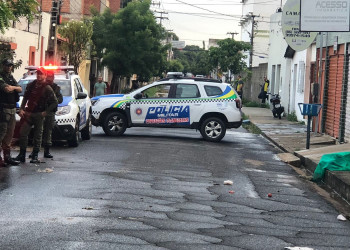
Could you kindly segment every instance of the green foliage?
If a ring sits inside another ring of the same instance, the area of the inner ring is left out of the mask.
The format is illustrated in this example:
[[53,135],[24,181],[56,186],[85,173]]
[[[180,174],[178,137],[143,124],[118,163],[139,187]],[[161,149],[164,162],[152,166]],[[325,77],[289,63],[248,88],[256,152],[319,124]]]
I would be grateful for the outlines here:
[[233,40],[228,38],[229,39],[222,40],[218,42],[218,47],[211,47],[209,50],[209,62],[213,70],[214,69],[220,68],[221,72],[226,72],[230,70],[232,74],[238,74],[243,71],[247,68],[246,64],[243,59],[247,58],[242,52],[250,50],[250,45],[247,43]]
[[182,72],[184,71],[184,67],[180,61],[178,60],[171,60],[168,65],[167,70],[167,72]]
[[165,30],[157,23],[153,14],[150,10],[150,0],[143,0],[129,2],[126,7],[115,14],[111,13],[108,9],[101,15],[96,15],[93,19],[94,26],[93,29],[94,33],[92,38],[97,52],[103,59],[103,65],[106,65],[115,75],[129,77],[133,74],[138,74],[138,81],[146,81],[153,76],[160,76],[162,72],[166,70],[166,52],[168,47],[161,44],[161,40],[165,38]]
[[295,111],[291,112],[291,113],[287,115],[287,120],[290,121],[297,122],[298,121]]
[[16,61],[15,58],[16,56],[14,51],[9,49],[10,50],[3,49],[5,50],[0,50],[0,62],[1,62],[6,59],[9,59],[13,61],[14,63],[14,67],[12,68],[16,69],[20,67],[22,65],[23,61],[21,59]]
[[63,24],[59,26],[58,32],[61,36],[61,37],[66,39],[67,41],[62,44],[61,48],[68,56],[69,60],[69,64],[74,66],[75,71],[78,72],[78,69],[82,61],[87,57],[89,50],[89,46],[91,43],[91,39],[93,30],[93,26],[91,21],[87,20],[79,21],[73,20]]
[[[247,123],[243,123],[242,126],[244,128],[250,132],[254,134],[261,134],[262,132],[256,125],[250,122],[251,123],[245,124]],[[242,119],[245,120],[249,120],[249,116],[248,116],[243,113]]]
[[0,1],[0,29],[1,33],[4,33],[6,29],[10,27],[11,23],[11,21],[18,21],[20,17],[25,17],[30,21],[34,18],[34,14],[37,13],[37,9],[38,3],[36,0],[7,0],[5,1]]
[[121,91],[121,93],[125,94],[129,94],[131,91],[131,89],[129,88],[123,88]]
[[196,75],[208,75],[210,72],[209,59],[208,55],[209,56],[208,52],[201,48],[197,46],[193,45],[189,46],[187,46],[182,50],[174,50],[174,58],[179,61],[180,61],[184,68],[183,72],[188,73],[186,72],[190,72]]
[[261,104],[257,102],[253,101],[246,101],[244,98],[243,101],[243,106],[248,107],[261,107]]

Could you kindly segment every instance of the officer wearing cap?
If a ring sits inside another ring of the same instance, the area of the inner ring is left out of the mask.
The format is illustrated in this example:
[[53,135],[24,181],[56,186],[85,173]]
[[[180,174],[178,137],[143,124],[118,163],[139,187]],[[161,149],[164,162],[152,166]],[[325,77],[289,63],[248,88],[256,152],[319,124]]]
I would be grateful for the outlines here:
[[21,162],[25,162],[26,149],[28,144],[28,136],[33,125],[34,125],[33,149],[31,163],[40,163],[38,156],[42,140],[43,124],[44,118],[48,112],[51,112],[58,106],[57,99],[54,92],[50,86],[46,84],[46,70],[43,68],[38,68],[36,73],[37,79],[27,85],[20,108],[19,115],[21,117],[20,138],[20,153],[15,159]]
[[22,90],[22,89],[12,75],[12,70],[14,65],[12,60],[6,59],[2,62],[3,69],[0,75],[0,142],[1,144],[0,153],[3,148],[4,160],[2,159],[0,154],[0,167],[8,165],[18,165],[20,161],[17,161],[11,157],[10,150],[11,143],[16,123],[15,115],[16,113],[16,104],[19,100],[19,94]]

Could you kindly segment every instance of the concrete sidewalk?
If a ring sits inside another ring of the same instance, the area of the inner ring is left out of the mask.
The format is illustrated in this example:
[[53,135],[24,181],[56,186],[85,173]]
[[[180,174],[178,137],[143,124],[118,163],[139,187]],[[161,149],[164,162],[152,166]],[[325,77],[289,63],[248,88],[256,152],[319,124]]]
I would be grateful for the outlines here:
[[[350,143],[346,144],[340,144],[336,145],[336,141],[328,135],[320,135],[311,131],[310,138],[310,149],[306,150],[307,126],[297,122],[288,121],[286,117],[284,117],[280,120],[277,118],[273,118],[271,110],[264,108],[259,108],[243,107],[242,112],[249,117],[250,122],[259,128],[264,136],[286,153],[281,159],[297,167],[301,165],[312,174],[324,154],[339,152],[350,152]],[[339,194],[350,203],[350,172],[332,171],[327,171],[324,179],[324,183]]]

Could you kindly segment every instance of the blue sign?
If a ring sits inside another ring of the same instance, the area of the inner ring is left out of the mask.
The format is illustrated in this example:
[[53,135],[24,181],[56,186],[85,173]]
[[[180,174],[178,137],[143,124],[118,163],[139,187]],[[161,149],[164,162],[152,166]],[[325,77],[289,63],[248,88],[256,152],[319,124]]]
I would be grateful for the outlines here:
[[145,124],[190,124],[190,107],[188,106],[169,106],[171,107],[163,106],[160,106],[156,107],[149,107],[145,120]]

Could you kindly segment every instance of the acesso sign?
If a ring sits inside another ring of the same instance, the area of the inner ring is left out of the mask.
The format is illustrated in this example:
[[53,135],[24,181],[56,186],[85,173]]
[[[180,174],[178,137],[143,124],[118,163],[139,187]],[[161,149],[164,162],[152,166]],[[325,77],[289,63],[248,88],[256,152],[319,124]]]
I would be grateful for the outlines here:
[[324,8],[322,9],[327,8],[348,8],[348,1],[317,1],[316,6],[316,8]]
[[306,31],[325,32],[329,31],[338,32],[346,32],[350,31],[349,25],[350,13],[349,9],[350,5],[350,0],[310,0],[300,0],[300,31]]

